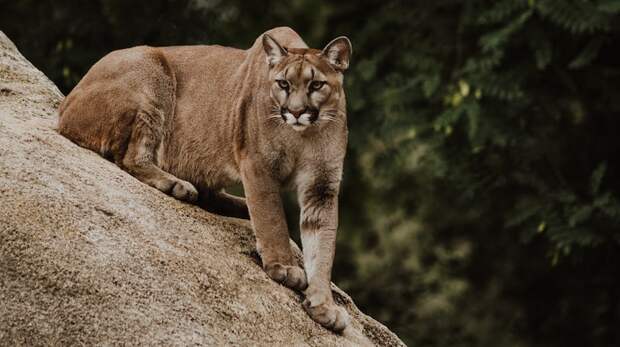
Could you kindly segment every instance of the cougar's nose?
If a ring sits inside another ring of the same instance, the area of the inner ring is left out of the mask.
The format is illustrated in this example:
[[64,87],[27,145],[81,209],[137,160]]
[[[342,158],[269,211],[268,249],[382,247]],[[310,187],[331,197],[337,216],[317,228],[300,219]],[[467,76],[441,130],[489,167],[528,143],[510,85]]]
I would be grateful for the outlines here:
[[288,109],[288,112],[292,114],[296,119],[300,117],[304,112],[305,114],[306,109],[299,109],[295,110],[291,109]]

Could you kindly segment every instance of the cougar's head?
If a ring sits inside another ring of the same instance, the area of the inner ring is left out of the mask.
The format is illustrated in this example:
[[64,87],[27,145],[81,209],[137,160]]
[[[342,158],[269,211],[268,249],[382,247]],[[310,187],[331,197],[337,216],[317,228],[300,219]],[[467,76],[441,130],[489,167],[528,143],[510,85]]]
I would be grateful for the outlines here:
[[297,131],[303,131],[312,126],[318,126],[332,122],[345,122],[346,113],[343,85],[343,73],[348,67],[352,49],[349,39],[343,36],[333,40],[322,50],[303,48],[287,48],[282,46],[271,36],[265,34],[262,41],[269,66],[270,94],[274,104],[274,111],[269,117],[280,119]]

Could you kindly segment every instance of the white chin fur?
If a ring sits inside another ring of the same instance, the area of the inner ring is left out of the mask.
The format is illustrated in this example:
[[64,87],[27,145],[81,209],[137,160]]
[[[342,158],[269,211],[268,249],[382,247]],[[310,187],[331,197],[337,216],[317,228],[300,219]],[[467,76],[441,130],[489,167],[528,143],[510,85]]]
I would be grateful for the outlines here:
[[291,126],[294,130],[298,131],[302,131],[306,129],[311,123],[310,121],[311,115],[307,113],[302,114],[297,120],[290,112],[288,112],[284,114],[284,116],[287,124]]

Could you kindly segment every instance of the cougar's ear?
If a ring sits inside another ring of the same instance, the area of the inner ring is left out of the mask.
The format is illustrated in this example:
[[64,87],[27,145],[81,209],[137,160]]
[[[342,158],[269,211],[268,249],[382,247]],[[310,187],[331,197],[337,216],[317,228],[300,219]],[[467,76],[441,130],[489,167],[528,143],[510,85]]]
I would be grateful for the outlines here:
[[264,49],[267,56],[266,60],[270,67],[272,67],[279,63],[283,58],[287,56],[288,53],[286,49],[281,46],[274,38],[267,34],[264,34],[262,40]]
[[341,36],[336,38],[326,45],[326,47],[322,50],[321,55],[325,57],[328,60],[332,67],[338,71],[342,72],[348,68],[350,59],[352,52],[352,46],[350,41],[346,36]]

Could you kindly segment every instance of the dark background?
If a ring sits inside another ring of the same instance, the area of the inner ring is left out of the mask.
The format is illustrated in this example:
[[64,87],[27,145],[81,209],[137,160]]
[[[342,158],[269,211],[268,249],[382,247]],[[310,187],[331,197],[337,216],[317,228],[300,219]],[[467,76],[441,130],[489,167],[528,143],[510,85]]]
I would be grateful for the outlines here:
[[257,36],[269,28],[286,24],[298,31],[310,46],[320,48],[335,36],[348,35],[354,48],[351,67],[345,75],[349,104],[350,143],[341,198],[341,222],[333,281],[349,292],[364,311],[383,322],[412,346],[620,346],[620,202],[619,157],[620,103],[620,0],[549,0],[322,1],[310,0],[276,1],[134,1],[112,0],[82,1],[0,1],[0,26],[24,54],[67,94],[94,62],[111,50],[135,45],[220,44],[248,48]]

